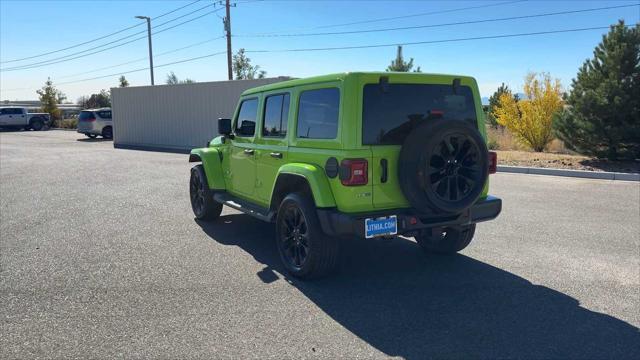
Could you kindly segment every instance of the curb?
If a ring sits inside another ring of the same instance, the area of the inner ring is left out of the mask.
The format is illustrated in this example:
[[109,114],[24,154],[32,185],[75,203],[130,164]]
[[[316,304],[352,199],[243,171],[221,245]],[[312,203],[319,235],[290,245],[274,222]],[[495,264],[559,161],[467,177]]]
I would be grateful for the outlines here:
[[543,175],[558,176],[571,177],[595,179],[612,180],[635,181],[640,181],[640,174],[630,173],[608,172],[599,172],[579,170],[554,169],[548,168],[523,167],[499,165],[497,167],[498,172]]

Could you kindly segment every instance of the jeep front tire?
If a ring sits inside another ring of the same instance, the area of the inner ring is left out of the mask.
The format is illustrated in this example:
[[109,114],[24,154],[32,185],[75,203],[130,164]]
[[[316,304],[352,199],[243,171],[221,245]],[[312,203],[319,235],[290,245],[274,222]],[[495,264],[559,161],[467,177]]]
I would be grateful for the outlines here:
[[338,245],[336,239],[326,236],[321,229],[314,204],[310,198],[299,193],[295,193],[287,195],[279,206],[276,222],[276,237],[278,252],[287,271],[297,278],[306,279],[319,278],[332,272],[337,265]]
[[190,196],[192,209],[196,218],[200,220],[213,220],[219,217],[221,213],[223,205],[214,200],[208,185],[207,179],[202,164],[194,166],[191,170],[190,187]]
[[452,254],[459,252],[468,246],[473,238],[475,231],[476,224],[470,224],[472,225],[458,226],[453,226],[436,229],[427,229],[422,231],[415,239],[422,249],[427,253]]

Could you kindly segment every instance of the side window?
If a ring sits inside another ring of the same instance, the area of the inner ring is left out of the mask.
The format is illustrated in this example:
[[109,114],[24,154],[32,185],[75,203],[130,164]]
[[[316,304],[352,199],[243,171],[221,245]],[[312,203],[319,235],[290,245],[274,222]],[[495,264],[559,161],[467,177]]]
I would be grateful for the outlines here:
[[110,111],[101,111],[96,113],[101,117],[99,118],[107,119],[111,119],[112,117],[112,112]]
[[253,136],[255,132],[256,120],[257,116],[258,104],[258,98],[251,99],[245,100],[241,103],[240,108],[236,122],[236,127],[235,131],[236,135],[241,136]]
[[4,108],[0,109],[0,115],[4,115],[9,114],[9,113],[8,109]]
[[338,122],[340,95],[339,89],[335,88],[320,89],[304,91],[300,94],[297,121],[297,138],[324,139],[333,139],[337,137]]
[[14,108],[12,109],[8,109],[10,110],[9,114],[18,115],[22,115],[22,109],[18,108]]
[[287,125],[290,99],[290,95],[288,94],[280,94],[267,97],[265,103],[264,119],[263,124],[262,135],[266,137],[285,137],[287,132]]

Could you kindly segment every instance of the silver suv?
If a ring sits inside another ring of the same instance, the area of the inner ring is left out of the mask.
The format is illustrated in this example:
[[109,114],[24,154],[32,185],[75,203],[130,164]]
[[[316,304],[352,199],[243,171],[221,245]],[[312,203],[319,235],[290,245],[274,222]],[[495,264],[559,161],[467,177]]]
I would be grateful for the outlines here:
[[91,138],[95,138],[99,135],[105,138],[111,139],[113,136],[113,130],[112,113],[111,108],[102,108],[98,109],[92,109],[82,110],[79,115],[77,129],[77,133],[82,133]]

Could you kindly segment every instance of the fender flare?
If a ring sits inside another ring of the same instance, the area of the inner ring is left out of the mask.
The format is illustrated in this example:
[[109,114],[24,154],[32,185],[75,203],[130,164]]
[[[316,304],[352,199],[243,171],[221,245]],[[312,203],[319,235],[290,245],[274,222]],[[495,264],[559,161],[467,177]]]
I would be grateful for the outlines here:
[[298,176],[304,178],[308,184],[312,194],[316,207],[321,208],[327,208],[336,207],[336,205],[332,190],[326,175],[322,167],[316,165],[304,163],[290,163],[281,166],[278,170],[278,174],[271,193],[273,199],[274,192],[278,183],[278,179],[283,174]]
[[209,188],[215,190],[222,190],[226,189],[222,168],[222,153],[217,148],[200,148],[191,150],[189,158],[189,162],[202,162],[203,167],[206,175]]

